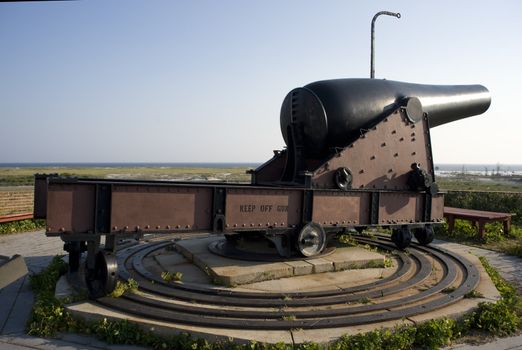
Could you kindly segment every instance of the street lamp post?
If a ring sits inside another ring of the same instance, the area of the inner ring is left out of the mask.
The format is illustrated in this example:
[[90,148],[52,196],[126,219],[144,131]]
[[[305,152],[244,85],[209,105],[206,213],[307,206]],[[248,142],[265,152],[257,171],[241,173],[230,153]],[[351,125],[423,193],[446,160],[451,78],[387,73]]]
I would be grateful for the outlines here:
[[377,13],[376,13],[373,18],[371,24],[371,58],[370,79],[374,79],[375,74],[374,51],[374,40],[375,23],[379,15],[385,15],[392,16],[397,18],[401,18],[401,14],[399,13],[395,13],[387,11],[381,11]]

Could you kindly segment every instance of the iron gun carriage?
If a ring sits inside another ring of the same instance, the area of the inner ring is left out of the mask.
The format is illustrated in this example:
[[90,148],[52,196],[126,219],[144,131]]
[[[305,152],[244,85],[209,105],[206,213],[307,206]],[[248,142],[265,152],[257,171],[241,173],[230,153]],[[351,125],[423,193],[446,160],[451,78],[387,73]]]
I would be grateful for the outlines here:
[[[91,295],[98,296],[111,292],[116,282],[117,263],[114,254],[116,239],[129,236],[137,237],[147,233],[161,233],[207,231],[224,234],[232,244],[238,237],[261,233],[272,242],[281,256],[288,257],[294,254],[317,256],[325,250],[330,236],[348,229],[362,230],[371,227],[386,227],[393,230],[392,240],[399,249],[407,248],[414,234],[420,244],[427,245],[434,239],[433,227],[443,222],[443,195],[436,185],[429,128],[485,112],[491,103],[488,91],[480,85],[456,86],[433,86],[372,79],[337,79],[317,82],[292,90],[283,101],[280,120],[281,129],[287,148],[273,152],[275,156],[251,172],[251,184],[230,183],[148,181],[67,178],[50,175],[35,175],[35,217],[47,219],[47,236],[59,236],[65,241],[71,270],[78,270],[82,250],[87,250],[86,279]],[[105,236],[105,245],[101,247],[101,236]]]

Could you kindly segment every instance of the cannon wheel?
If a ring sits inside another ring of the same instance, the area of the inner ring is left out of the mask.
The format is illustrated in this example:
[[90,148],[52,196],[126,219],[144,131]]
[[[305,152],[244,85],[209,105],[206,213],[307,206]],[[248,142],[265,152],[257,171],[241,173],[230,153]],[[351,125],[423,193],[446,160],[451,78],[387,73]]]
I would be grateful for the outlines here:
[[434,234],[433,227],[430,225],[426,225],[425,227],[416,229],[413,231],[414,235],[417,240],[421,245],[425,246],[432,242],[434,238]]
[[410,229],[406,226],[404,226],[398,229],[394,229],[391,236],[391,239],[396,246],[397,248],[402,250],[406,248],[410,245],[412,239],[412,235]]
[[113,252],[100,250],[96,255],[94,269],[87,271],[86,277],[86,281],[89,292],[90,298],[97,298],[105,296],[113,291],[116,285],[117,277],[117,262]]
[[300,253],[304,256],[308,257],[317,255],[321,253],[325,248],[327,239],[326,234],[322,226],[313,222],[311,222],[303,226],[299,233],[297,237],[297,248]]

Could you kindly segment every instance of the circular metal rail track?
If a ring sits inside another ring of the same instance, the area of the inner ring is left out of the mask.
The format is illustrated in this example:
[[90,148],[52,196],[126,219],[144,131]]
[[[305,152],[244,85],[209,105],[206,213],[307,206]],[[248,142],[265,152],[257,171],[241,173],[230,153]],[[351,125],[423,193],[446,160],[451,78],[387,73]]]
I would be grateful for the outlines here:
[[104,297],[96,300],[102,305],[146,318],[196,326],[238,329],[275,330],[308,329],[342,327],[400,319],[428,312],[452,304],[463,298],[479,284],[479,273],[478,269],[463,257],[442,249],[413,244],[405,251],[396,251],[394,245],[387,236],[378,236],[372,239],[355,235],[356,241],[392,253],[397,266],[396,270],[389,276],[372,282],[348,287],[317,291],[282,293],[237,291],[229,288],[183,282],[167,283],[158,275],[147,270],[143,262],[144,258],[174,243],[164,242],[138,246],[120,253],[118,258],[120,279],[134,278],[139,284],[140,293],[127,293],[119,298]]

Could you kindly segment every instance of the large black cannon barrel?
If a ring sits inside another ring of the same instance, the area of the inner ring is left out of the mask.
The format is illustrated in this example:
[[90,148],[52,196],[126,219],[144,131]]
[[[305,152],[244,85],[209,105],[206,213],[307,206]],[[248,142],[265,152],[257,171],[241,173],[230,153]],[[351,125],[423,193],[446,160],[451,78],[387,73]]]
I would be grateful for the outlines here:
[[415,97],[420,100],[424,112],[428,113],[429,124],[433,127],[483,113],[488,109],[491,101],[489,91],[481,85],[425,85],[386,80],[370,79],[335,79],[315,82],[293,90],[286,96],[282,106],[280,120],[282,134],[287,145],[289,144],[291,123],[299,129],[292,134],[305,149],[308,155],[321,154],[330,147],[343,147],[359,137],[359,135],[379,122],[404,103],[406,98]]

